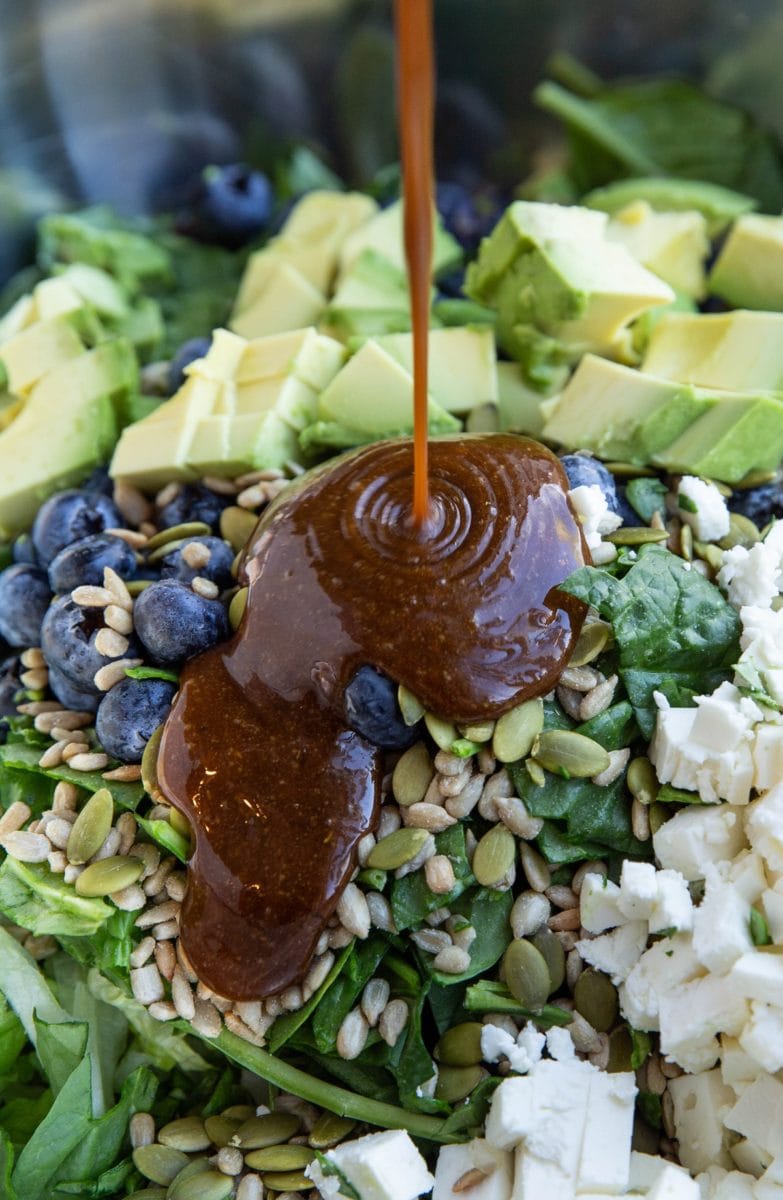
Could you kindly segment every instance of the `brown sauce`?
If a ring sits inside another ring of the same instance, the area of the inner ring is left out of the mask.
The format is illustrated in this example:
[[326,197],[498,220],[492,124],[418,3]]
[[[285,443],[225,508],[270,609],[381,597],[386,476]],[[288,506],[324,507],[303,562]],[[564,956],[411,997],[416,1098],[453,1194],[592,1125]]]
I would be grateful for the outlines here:
[[182,943],[199,977],[217,993],[237,999],[265,996],[302,979],[318,940],[354,867],[356,844],[377,819],[380,752],[348,728],[343,713],[343,689],[359,666],[370,663],[405,685],[440,715],[462,722],[497,716],[527,698],[550,690],[566,660],[582,621],[583,606],[554,588],[587,557],[581,531],[566,499],[567,481],[558,460],[540,444],[504,434],[436,440],[430,447],[430,504],[425,526],[416,526],[411,503],[412,446],[409,440],[379,443],[343,457],[288,491],[264,514],[248,547],[243,567],[250,592],[242,625],[236,637],[186,665],[177,699],[164,731],[158,767],[161,788],[194,826],[195,843],[182,915]]

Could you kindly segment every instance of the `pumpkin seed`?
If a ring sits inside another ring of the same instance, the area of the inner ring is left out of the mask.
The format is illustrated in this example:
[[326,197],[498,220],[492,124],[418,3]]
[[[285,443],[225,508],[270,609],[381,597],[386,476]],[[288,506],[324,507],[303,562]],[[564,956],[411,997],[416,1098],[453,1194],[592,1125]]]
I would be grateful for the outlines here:
[[632,760],[628,767],[626,779],[629,790],[634,798],[639,800],[641,804],[649,805],[653,804],[658,793],[659,785],[652,763],[645,757],[640,756]]
[[122,856],[114,856],[89,864],[75,881],[76,892],[80,895],[88,897],[101,897],[120,891],[136,882],[144,871],[144,864],[141,859]]
[[451,722],[442,719],[427,711],[424,717],[426,727],[432,738],[441,750],[450,750],[453,743],[459,738],[455,725]]
[[750,550],[760,539],[760,533],[758,528],[752,520],[743,514],[732,512],[730,516],[730,532],[717,543],[722,550],[728,550],[738,545]]
[[483,1025],[479,1022],[471,1021],[456,1025],[443,1034],[436,1045],[434,1055],[436,1060],[449,1066],[464,1067],[477,1065],[482,1061],[481,1036]]
[[463,1067],[456,1067],[444,1066],[439,1069],[435,1092],[436,1099],[451,1103],[455,1103],[467,1097],[488,1073],[478,1065]]
[[598,1033],[608,1033],[614,1026],[618,1013],[618,992],[607,975],[588,967],[579,977],[574,988],[574,1007]]
[[665,805],[657,802],[650,805],[649,814],[650,832],[654,835],[658,830],[669,818],[670,814]]
[[549,975],[549,994],[558,991],[565,979],[565,952],[561,942],[552,930],[544,926],[531,938],[532,944],[541,954],[546,962]]
[[166,799],[159,786],[157,774],[157,762],[163,730],[162,723],[153,733],[147,742],[141,759],[141,778],[145,792],[157,803],[167,803]]
[[237,631],[241,623],[246,608],[249,588],[243,587],[238,590],[230,601],[228,613],[230,623],[233,630]]
[[285,1192],[310,1190],[313,1185],[311,1180],[302,1172],[293,1171],[289,1172],[268,1173],[261,1177],[264,1185],[269,1191]]
[[624,526],[611,533],[603,535],[605,541],[609,541],[616,545],[634,546],[647,544],[660,543],[666,541],[669,535],[667,530],[647,527]]
[[611,627],[605,622],[596,620],[583,625],[570,659],[568,665],[574,667],[583,666],[593,661],[606,648],[611,636]]
[[683,559],[690,562],[693,558],[693,547],[694,541],[692,529],[689,525],[685,524],[680,528],[680,554]]
[[429,785],[435,774],[435,770],[428,750],[424,742],[418,742],[405,751],[395,766],[392,779],[392,790],[397,803],[403,807],[407,807],[422,801]]
[[147,1188],[134,1192],[125,1198],[125,1200],[166,1200],[166,1189],[162,1187]]
[[158,1134],[158,1141],[164,1144],[189,1153],[207,1149],[211,1144],[210,1139],[206,1132],[203,1120],[196,1116],[190,1116],[172,1121],[165,1125]]
[[153,1182],[167,1187],[184,1167],[188,1165],[188,1156],[177,1149],[156,1143],[152,1143],[133,1150],[132,1158],[135,1166],[143,1176]]
[[632,1059],[633,1043],[628,1029],[624,1024],[614,1029],[609,1035],[609,1057],[606,1070],[611,1073],[625,1072],[632,1070]]
[[505,763],[514,762],[528,755],[535,739],[542,732],[544,721],[544,710],[542,698],[538,697],[516,707],[503,715],[497,720],[492,741],[492,750],[498,761]]
[[535,760],[528,758],[525,762],[525,768],[528,775],[533,783],[536,787],[541,787],[545,785],[546,779],[544,770]]
[[246,1121],[255,1116],[255,1110],[252,1105],[242,1104],[237,1104],[224,1109],[221,1115],[229,1119]]
[[309,1134],[308,1141],[313,1148],[319,1150],[325,1150],[337,1144],[350,1134],[356,1125],[356,1121],[325,1112],[318,1119]]
[[191,1194],[189,1182],[196,1177],[210,1170],[210,1165],[206,1157],[200,1157],[190,1161],[178,1174],[169,1186],[166,1195],[166,1200],[190,1200]]
[[694,543],[694,551],[697,557],[707,563],[716,572],[722,567],[723,561],[723,552],[719,547],[711,543],[704,543],[697,540]]
[[516,854],[516,844],[513,834],[501,823],[491,828],[479,841],[475,851],[472,863],[473,874],[480,885],[486,887],[493,887],[500,883],[506,876],[515,862]]
[[541,733],[533,749],[533,757],[545,769],[566,778],[583,778],[595,776],[608,768],[610,761],[609,754],[599,743],[578,733],[568,730],[552,730]]
[[220,534],[222,538],[230,544],[235,553],[242,550],[252,534],[258,522],[258,516],[250,511],[237,506],[229,506],[221,512],[219,524]]
[[470,741],[481,744],[488,742],[492,739],[495,727],[495,721],[487,721],[460,726],[460,731],[464,738]]
[[169,821],[173,829],[189,841],[192,839],[192,833],[190,823],[187,817],[181,811],[176,808],[172,807],[170,814]]
[[395,870],[412,860],[417,855],[431,835],[425,829],[413,827],[403,827],[389,834],[378,842],[372,849],[367,859],[367,866],[384,870]]
[[614,475],[620,478],[653,477],[657,472],[649,468],[623,461],[611,461],[604,464],[607,469]]
[[286,1142],[298,1133],[301,1127],[300,1117],[290,1113],[271,1113],[260,1116],[253,1116],[235,1129],[229,1143],[244,1150],[253,1150],[276,1145]]
[[140,580],[132,580],[124,581],[127,590],[130,596],[135,598],[143,592],[154,581],[146,579],[142,579]]
[[213,1145],[219,1149],[232,1143],[232,1139],[242,1124],[239,1120],[229,1118],[223,1115],[212,1115],[204,1119],[205,1129]]
[[211,526],[203,522],[195,521],[182,523],[160,531],[148,540],[145,547],[146,551],[153,551],[175,540],[189,540],[195,537],[211,535]]
[[232,1177],[212,1168],[204,1170],[187,1177],[180,1189],[180,1177],[176,1179],[167,1193],[167,1200],[225,1200],[233,1194],[234,1181]]
[[192,539],[186,538],[178,538],[167,542],[158,546],[150,552],[148,543],[146,557],[148,565],[153,565],[162,561],[167,555],[183,548]]
[[69,862],[79,865],[86,863],[99,850],[111,828],[114,814],[113,798],[108,788],[100,788],[89,799],[77,816],[67,840],[66,853]]
[[301,1170],[315,1158],[315,1150],[305,1145],[282,1144],[256,1149],[246,1155],[247,1165],[260,1171],[284,1172]]
[[399,685],[397,693],[398,703],[404,723],[408,726],[412,726],[418,723],[425,715],[425,707],[411,691],[403,685]]
[[511,942],[503,956],[502,965],[503,978],[513,996],[524,1008],[535,1012],[543,1007],[550,993],[550,974],[546,959],[539,950],[529,940],[518,939]]

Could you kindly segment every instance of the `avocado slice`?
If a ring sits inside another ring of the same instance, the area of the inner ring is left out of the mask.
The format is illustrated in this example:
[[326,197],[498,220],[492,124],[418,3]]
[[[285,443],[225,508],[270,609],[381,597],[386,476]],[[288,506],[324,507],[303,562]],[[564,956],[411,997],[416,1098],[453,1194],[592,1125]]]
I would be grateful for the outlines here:
[[670,470],[679,470],[719,480],[730,484],[738,482],[751,471],[769,471],[777,469],[783,456],[783,400],[776,395],[744,394],[726,394],[667,447],[651,456],[651,462]]
[[783,216],[770,216],[753,213],[742,216],[734,223],[709,276],[710,291],[735,307],[759,310],[783,311]]
[[[478,405],[498,402],[498,378],[494,336],[491,327],[462,327],[430,330],[428,341],[428,381],[429,391],[434,401],[448,412],[464,415]],[[377,343],[412,375],[413,369],[413,341],[411,333],[397,333],[376,338]]]
[[647,176],[623,179],[589,192],[580,202],[587,207],[614,214],[637,201],[644,201],[653,209],[659,212],[698,211],[707,220],[707,235],[714,239],[734,220],[757,207],[757,202],[751,197],[711,182],[669,177]]
[[652,331],[641,369],[647,373],[687,383],[735,391],[750,390],[774,391],[783,390],[783,313],[736,310],[728,313],[698,315],[670,313],[663,315]]
[[646,201],[636,201],[616,213],[607,225],[607,237],[625,246],[636,260],[670,285],[675,291],[698,300],[704,296],[706,287],[705,264],[710,248],[706,220],[698,211],[668,212],[656,212]]
[[537,390],[531,389],[526,383],[519,364],[505,361],[496,364],[498,388],[498,430],[523,433],[538,439],[542,435],[544,427],[544,415],[541,408],[542,394]]
[[320,317],[326,305],[325,295],[292,263],[281,259],[275,264],[266,277],[263,286],[244,309],[234,311],[230,324],[233,331],[248,339],[261,337],[314,324]]
[[85,348],[72,313],[68,312],[42,321],[37,321],[0,346],[0,359],[6,371],[9,389],[22,397],[53,368],[81,356]]
[[[340,251],[338,284],[367,249],[375,251],[404,273],[406,269],[403,230],[403,200],[397,200],[375,214],[346,238]],[[433,276],[458,265],[462,260],[462,250],[458,242],[445,229],[439,215],[433,207],[433,245],[432,268]]]

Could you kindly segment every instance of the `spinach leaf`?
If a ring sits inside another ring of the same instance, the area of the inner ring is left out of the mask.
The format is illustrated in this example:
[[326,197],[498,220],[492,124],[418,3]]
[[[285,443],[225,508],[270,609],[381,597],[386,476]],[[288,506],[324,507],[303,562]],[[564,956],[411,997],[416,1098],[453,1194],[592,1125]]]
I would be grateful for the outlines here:
[[452,910],[464,916],[476,930],[477,935],[470,948],[470,964],[464,973],[453,975],[433,970],[430,956],[422,955],[425,968],[440,986],[454,986],[488,970],[499,960],[511,939],[509,915],[514,898],[510,889],[504,892],[482,887],[462,897]]
[[113,909],[101,899],[80,896],[58,876],[53,874],[45,867],[23,863],[8,856],[0,866],[0,910],[11,920],[38,935],[51,934],[57,936],[79,937],[95,933],[112,914]]
[[680,694],[712,690],[716,681],[729,678],[731,666],[739,656],[739,618],[715,586],[695,571],[687,570],[681,559],[656,545],[641,549],[638,558],[621,580],[601,568],[585,567],[572,574],[562,586],[564,590],[598,609],[602,616],[611,622],[619,654],[620,673],[644,735],[651,738],[655,723],[656,707],[651,693],[655,690],[679,689]]
[[596,841],[571,839],[562,825],[554,821],[546,820],[536,842],[538,850],[550,864],[569,864],[591,859],[601,859],[606,851],[606,847]]
[[0,1195],[5,1200],[21,1200],[12,1184],[12,1175],[14,1159],[14,1152],[12,1143],[5,1129],[0,1126]]
[[466,854],[464,826],[459,823],[436,835],[435,841],[438,854],[445,855],[451,860],[455,877],[455,887],[446,895],[433,893],[427,885],[423,871],[415,871],[393,882],[390,899],[394,921],[400,931],[423,922],[427,914],[442,906],[451,908],[457,899],[474,880]]
[[419,996],[409,998],[409,1019],[403,1036],[394,1047],[393,1073],[399,1092],[400,1103],[408,1110],[429,1113],[448,1112],[448,1105],[420,1093],[421,1086],[429,1081],[435,1072],[435,1065],[424,1041],[422,1030],[422,1016],[427,990],[426,985],[419,989]]
[[83,1059],[87,1045],[89,1031],[87,1023],[82,1021],[75,1021],[52,1023],[35,1019],[38,1057],[55,1096],[60,1092],[70,1076]]
[[193,1073],[207,1071],[210,1065],[192,1045],[189,1039],[178,1030],[175,1023],[161,1023],[152,1018],[146,1008],[125,990],[93,968],[88,972],[87,981],[91,992],[102,1001],[123,1013],[136,1037],[141,1048],[153,1065],[164,1071],[170,1071],[177,1065],[187,1072]]
[[465,988],[459,986],[443,987],[433,982],[429,990],[427,998],[428,1007],[434,1021],[439,1036],[455,1025],[466,1019],[464,1012],[464,1004]]
[[0,995],[0,1076],[9,1072],[27,1043],[26,1035],[18,1018]]
[[664,498],[667,492],[667,488],[659,478],[641,477],[629,481],[626,486],[626,495],[628,502],[641,519],[648,525],[656,512],[665,514],[665,505]]
[[29,1040],[36,1046],[37,1036],[34,1014],[38,1019],[53,1023],[69,1021],[71,1017],[57,1001],[47,981],[30,955],[4,928],[0,925],[0,961],[3,969],[0,973],[0,992],[17,1015]]
[[494,1091],[501,1081],[498,1077],[491,1076],[482,1080],[473,1090],[463,1103],[459,1105],[445,1121],[443,1127],[443,1135],[480,1136],[491,1098]]
[[[144,794],[142,783],[126,783],[104,779],[100,772],[82,772],[71,769],[65,763],[52,768],[44,769],[37,764],[41,754],[39,748],[10,742],[0,747],[0,766],[56,782],[62,780],[72,783],[93,793],[101,788],[108,788],[118,806],[124,809],[136,809]],[[29,786],[40,787],[40,783],[34,782]],[[24,780],[23,787],[29,782]]]
[[344,1018],[354,1005],[364,986],[374,974],[388,949],[388,939],[380,933],[373,933],[364,941],[353,944],[340,973],[313,1014],[312,1031],[316,1047],[324,1055],[334,1050],[337,1034]]
[[57,1194],[78,1196],[84,1200],[91,1200],[103,1197],[115,1197],[121,1192],[125,1194],[123,1186],[135,1171],[132,1159],[128,1158],[121,1161],[102,1173],[94,1180],[83,1180],[64,1182],[59,1182],[57,1186]]
[[171,853],[183,863],[187,862],[191,855],[189,841],[166,820],[152,820],[136,816],[137,823],[152,840],[167,852]]
[[317,990],[299,1010],[281,1015],[274,1023],[267,1038],[268,1047],[271,1053],[277,1053],[281,1048],[305,1022],[320,1004],[325,994],[341,973],[347,960],[353,952],[353,944],[345,948],[337,958],[325,980]]
[[478,983],[468,986],[465,995],[465,1008],[468,1013],[500,1012],[528,1019],[544,1029],[556,1026],[564,1026],[570,1023],[572,1015],[555,1005],[545,1005],[539,1012],[534,1012],[519,1004],[502,982],[482,978]]
[[55,782],[42,773],[38,774],[7,768],[0,759],[0,808],[7,809],[16,801],[22,801],[31,808],[33,815],[37,816],[51,806]]

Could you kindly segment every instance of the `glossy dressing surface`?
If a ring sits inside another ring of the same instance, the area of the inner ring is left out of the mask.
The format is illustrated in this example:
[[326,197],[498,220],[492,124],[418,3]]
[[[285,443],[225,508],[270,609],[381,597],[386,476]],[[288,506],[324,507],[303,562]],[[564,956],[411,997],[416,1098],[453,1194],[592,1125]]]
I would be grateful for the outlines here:
[[182,914],[183,944],[201,980],[220,994],[241,999],[273,993],[303,977],[318,939],[355,864],[356,843],[375,823],[378,799],[380,752],[348,728],[343,713],[343,689],[358,667],[368,662],[410,688],[433,711],[459,721],[494,716],[550,688],[565,663],[581,623],[582,605],[552,588],[586,560],[583,538],[566,498],[567,481],[557,459],[537,443],[508,434],[437,440],[430,445],[430,512],[424,527],[413,522],[411,498],[412,447],[409,441],[379,443],[339,459],[283,496],[261,520],[245,554],[248,606],[237,636],[185,666],[176,703],[164,731],[158,767],[162,789],[192,823],[196,842]]

